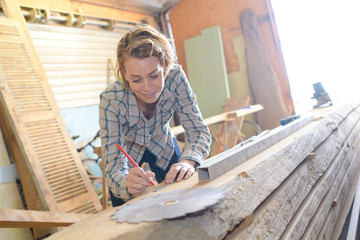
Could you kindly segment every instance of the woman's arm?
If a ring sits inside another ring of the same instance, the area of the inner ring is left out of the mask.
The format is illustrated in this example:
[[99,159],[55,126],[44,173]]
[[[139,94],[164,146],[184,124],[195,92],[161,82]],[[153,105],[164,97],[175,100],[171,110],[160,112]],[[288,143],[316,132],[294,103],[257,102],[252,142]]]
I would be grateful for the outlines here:
[[195,167],[202,164],[203,160],[208,156],[210,150],[211,136],[208,128],[204,122],[196,100],[196,96],[190,86],[185,74],[181,68],[180,68],[178,73],[173,76],[173,79],[169,79],[170,81],[174,81],[177,85],[175,89],[176,98],[175,103],[175,109],[181,121],[182,125],[185,130],[185,146],[179,163],[172,166],[165,179],[170,183],[176,179],[178,181],[189,178],[195,171]]
[[129,170],[125,156],[120,154],[120,151],[117,149],[116,144],[119,144],[125,148],[125,144],[124,137],[122,134],[121,129],[120,117],[109,97],[108,97],[106,92],[100,96],[99,115],[99,120],[101,135],[102,149],[103,157],[103,161],[105,161],[105,175],[106,183],[115,196],[120,198],[124,200],[129,200],[130,196],[127,191],[127,187],[126,186],[127,182],[125,176],[128,174]]
[[129,196],[145,191],[155,177],[154,173],[150,172],[146,172],[140,168],[133,168],[133,166],[129,169],[126,158],[115,145],[119,144],[126,150],[126,146],[122,126],[125,125],[125,117],[119,114],[121,108],[126,112],[125,106],[114,106],[113,103],[119,103],[119,99],[113,100],[109,99],[106,95],[102,93],[100,103],[100,125],[103,154],[103,159],[105,162],[105,174],[106,182],[110,189],[116,197],[120,198],[126,201],[131,197]]

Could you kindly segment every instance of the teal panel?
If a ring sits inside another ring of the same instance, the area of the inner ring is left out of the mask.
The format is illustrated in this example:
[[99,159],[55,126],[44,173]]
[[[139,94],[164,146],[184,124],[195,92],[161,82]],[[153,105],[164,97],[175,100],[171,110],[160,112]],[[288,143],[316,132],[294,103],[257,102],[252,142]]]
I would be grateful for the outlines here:
[[203,116],[205,118],[219,114],[223,112],[226,101],[230,96],[226,68],[224,53],[220,28],[219,26],[214,26],[201,31],[201,35],[184,41],[185,52],[187,68],[187,72],[190,84],[198,99],[199,106]]

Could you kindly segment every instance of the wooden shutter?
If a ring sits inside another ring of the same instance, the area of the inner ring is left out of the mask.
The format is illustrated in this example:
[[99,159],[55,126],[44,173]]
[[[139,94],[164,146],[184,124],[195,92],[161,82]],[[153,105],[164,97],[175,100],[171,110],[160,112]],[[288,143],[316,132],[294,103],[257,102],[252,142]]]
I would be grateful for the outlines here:
[[5,130],[7,138],[11,142],[10,146],[17,165],[24,191],[28,209],[83,213],[94,213],[101,210],[101,205],[72,142],[62,121],[61,116],[46,78],[29,36],[21,23],[13,19],[0,17],[0,101],[1,127]]

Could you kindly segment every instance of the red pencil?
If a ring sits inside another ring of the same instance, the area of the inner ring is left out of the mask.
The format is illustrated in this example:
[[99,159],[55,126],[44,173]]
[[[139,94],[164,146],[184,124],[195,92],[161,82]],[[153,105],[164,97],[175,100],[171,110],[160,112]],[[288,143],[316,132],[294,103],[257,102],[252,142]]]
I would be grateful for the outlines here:
[[[128,159],[135,167],[140,168],[140,167],[127,153],[119,144],[116,144],[116,145],[121,151]],[[154,187],[155,183],[152,181],[150,182]]]

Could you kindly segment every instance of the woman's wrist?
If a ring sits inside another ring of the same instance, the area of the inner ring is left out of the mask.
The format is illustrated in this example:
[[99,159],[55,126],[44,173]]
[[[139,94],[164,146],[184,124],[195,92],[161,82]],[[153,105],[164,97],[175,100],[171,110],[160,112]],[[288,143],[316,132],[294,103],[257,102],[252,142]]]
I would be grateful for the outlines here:
[[179,163],[184,162],[188,163],[189,164],[193,167],[195,167],[197,162],[196,162],[192,160],[185,159],[181,159],[179,162]]

